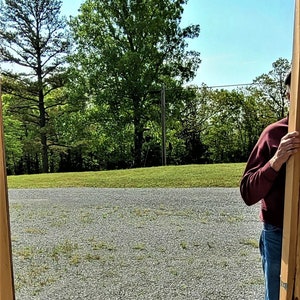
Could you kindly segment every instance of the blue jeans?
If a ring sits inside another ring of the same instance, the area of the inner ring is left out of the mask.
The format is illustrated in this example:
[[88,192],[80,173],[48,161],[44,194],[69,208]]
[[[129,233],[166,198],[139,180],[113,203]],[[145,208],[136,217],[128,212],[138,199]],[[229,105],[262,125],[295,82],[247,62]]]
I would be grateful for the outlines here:
[[281,261],[282,239],[282,229],[272,225],[264,223],[264,226],[261,234],[260,241],[260,251],[262,259],[262,264],[264,273],[265,287],[265,300],[278,300],[280,291],[280,281]]

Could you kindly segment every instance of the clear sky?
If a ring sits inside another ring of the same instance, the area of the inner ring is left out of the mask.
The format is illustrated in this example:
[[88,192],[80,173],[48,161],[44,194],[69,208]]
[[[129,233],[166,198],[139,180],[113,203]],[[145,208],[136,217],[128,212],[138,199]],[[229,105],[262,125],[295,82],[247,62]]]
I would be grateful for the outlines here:
[[[290,61],[292,57],[294,14],[294,0],[189,0],[184,12],[181,25],[199,24],[201,31],[199,38],[189,41],[190,49],[200,51],[202,62],[193,83],[199,84],[204,83],[210,86],[228,85],[250,83],[257,77],[272,70],[272,63],[281,57]],[[80,5],[85,0],[63,0],[62,13],[67,16],[76,14]]]

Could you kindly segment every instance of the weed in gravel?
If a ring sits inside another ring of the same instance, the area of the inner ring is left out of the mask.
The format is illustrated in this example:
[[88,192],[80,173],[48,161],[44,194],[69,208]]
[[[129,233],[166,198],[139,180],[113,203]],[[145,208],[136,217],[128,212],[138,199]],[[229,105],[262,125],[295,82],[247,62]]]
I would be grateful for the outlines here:
[[158,252],[163,253],[165,253],[167,251],[166,247],[162,246],[161,245],[158,249]]
[[60,228],[66,225],[67,221],[66,219],[56,219],[52,221],[50,225],[52,227],[56,228]]
[[15,235],[12,235],[11,238],[11,242],[13,243],[18,241],[19,239],[19,237]]
[[219,213],[222,218],[225,218],[227,222],[232,223],[239,222],[243,221],[243,217],[241,214],[240,216],[234,215],[230,215],[230,213],[223,211]]
[[73,242],[69,240],[63,241],[65,242],[60,243],[53,247],[51,252],[50,255],[53,259],[57,261],[61,256],[66,256],[69,258],[71,258],[75,250],[78,250],[78,244]]
[[147,255],[138,255],[138,257],[137,255],[135,259],[138,261],[143,261],[149,258],[148,257]]
[[146,249],[146,245],[143,243],[138,243],[132,247],[134,248],[132,249],[136,250],[140,250],[141,251]]
[[48,272],[50,267],[46,264],[41,264],[33,263],[28,266],[25,271],[16,273],[15,275],[16,279],[15,282],[15,286],[16,290],[19,290],[27,286],[31,286],[32,290],[32,295],[35,296],[39,293],[44,286],[50,285],[55,282],[59,279],[57,276],[51,275]]
[[82,211],[80,215],[80,222],[84,224],[89,224],[93,223],[94,220],[91,213],[87,211]]
[[172,268],[168,268],[170,269],[168,270],[170,274],[175,275],[173,276],[178,276],[179,273],[177,269],[173,267],[170,267]]
[[15,256],[19,258],[24,260],[25,259],[31,259],[34,255],[34,251],[33,247],[26,246],[26,247],[15,249],[13,252],[14,256]]
[[134,208],[132,212],[131,212],[134,216],[139,217],[146,217],[150,216],[151,212],[151,210],[150,209]]
[[194,242],[193,245],[195,247],[200,247],[201,245],[201,243],[199,242]]
[[258,248],[259,246],[258,241],[254,239],[244,239],[246,240],[242,240],[240,243],[247,246],[252,246],[254,248]]
[[33,234],[39,234],[43,235],[46,234],[46,231],[38,228],[27,228],[24,230],[26,233]]
[[201,218],[200,219],[200,223],[204,224],[208,224],[208,218],[207,217],[203,217]]
[[209,221],[209,217],[211,216],[211,212],[209,211],[203,211],[205,212],[200,212],[198,215],[198,216],[200,223],[205,224],[207,224]]
[[256,277],[250,278],[247,280],[243,282],[242,286],[251,285],[264,285],[264,281],[263,276],[259,277]]
[[112,244],[102,241],[97,241],[99,242],[94,241],[92,244],[92,249],[95,250],[103,250],[103,249],[105,250],[114,251],[116,250],[116,246]]
[[95,261],[99,261],[101,260],[101,256],[98,254],[88,253],[84,256],[84,260],[86,260],[90,262]]
[[243,221],[243,216],[229,216],[227,220],[229,223],[234,223]]
[[189,217],[192,215],[192,211],[188,210],[176,210],[168,209],[162,205],[157,209],[145,208],[137,208],[133,209],[131,213],[135,216],[138,217],[147,217],[151,219],[149,220],[155,220],[159,217],[169,216],[184,217]]
[[15,211],[19,212],[23,211],[23,205],[19,203],[13,203],[11,204],[10,205],[10,209],[11,211]]
[[120,210],[120,206],[114,206],[113,208],[113,212],[118,212]]
[[180,232],[185,232],[186,230],[186,229],[180,226],[178,226],[177,231]]
[[50,225],[51,227],[55,227],[60,228],[67,224],[69,218],[70,212],[65,211],[61,211],[59,215],[60,216],[55,217],[55,219],[53,219]]
[[105,273],[103,275],[108,278],[116,278],[117,276],[117,272],[114,270],[110,269],[103,272]]
[[77,253],[73,253],[69,258],[69,264],[72,265],[78,265],[80,263],[82,259],[81,255],[80,255]]
[[225,268],[229,266],[229,264],[227,260],[224,260],[220,262],[221,268]]
[[240,251],[239,253],[241,257],[245,257],[248,256],[248,252],[244,251]]
[[188,248],[188,243],[184,241],[183,240],[180,244],[181,248],[185,250]]
[[136,228],[141,229],[143,229],[145,226],[145,222],[143,221],[141,222],[139,222],[136,226]]
[[191,216],[193,212],[189,210],[174,210],[165,208],[162,204],[159,209],[157,209],[153,210],[154,213],[159,216],[174,216],[183,217],[187,217]]

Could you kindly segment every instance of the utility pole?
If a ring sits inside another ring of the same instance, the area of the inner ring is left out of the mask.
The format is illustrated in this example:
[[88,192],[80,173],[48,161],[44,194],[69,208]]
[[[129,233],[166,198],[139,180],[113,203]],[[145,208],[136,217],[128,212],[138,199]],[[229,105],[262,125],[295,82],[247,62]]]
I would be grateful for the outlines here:
[[8,197],[5,155],[4,137],[3,124],[2,103],[1,84],[1,76],[0,79],[0,300],[15,300],[14,288],[12,256],[11,244],[10,225],[9,210]]
[[161,92],[161,118],[162,136],[162,166],[166,166],[167,162],[166,164],[166,121],[165,102],[165,85],[163,84]]

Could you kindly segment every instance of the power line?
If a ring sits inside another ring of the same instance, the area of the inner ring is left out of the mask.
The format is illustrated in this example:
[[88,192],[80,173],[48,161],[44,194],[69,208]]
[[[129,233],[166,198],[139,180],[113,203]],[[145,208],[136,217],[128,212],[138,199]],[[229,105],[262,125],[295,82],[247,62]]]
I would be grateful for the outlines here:
[[208,88],[216,88],[229,87],[233,87],[244,86],[248,86],[255,85],[255,83],[243,83],[241,84],[236,84],[220,85],[212,86],[208,86]]
[[[257,83],[244,83],[240,84],[231,84],[223,85],[205,86],[185,86],[184,88],[191,90],[199,90],[204,87],[208,88],[209,89],[221,88],[232,87],[248,86],[257,85]],[[182,88],[183,87],[178,87],[176,88],[165,88],[165,91],[176,90],[181,90]],[[150,93],[160,93],[161,91],[161,89],[157,90],[151,90]]]

